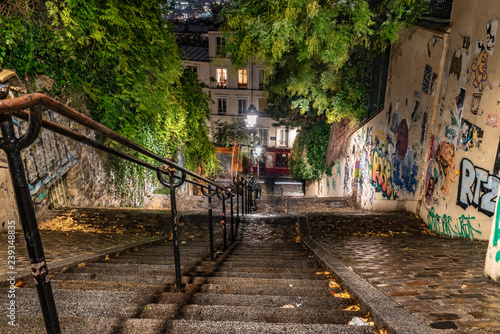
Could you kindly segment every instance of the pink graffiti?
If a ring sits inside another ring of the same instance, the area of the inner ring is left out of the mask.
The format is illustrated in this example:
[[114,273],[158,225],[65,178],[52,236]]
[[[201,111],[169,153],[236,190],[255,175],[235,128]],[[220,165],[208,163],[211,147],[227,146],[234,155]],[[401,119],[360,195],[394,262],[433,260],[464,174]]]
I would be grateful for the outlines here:
[[497,128],[499,124],[499,116],[496,114],[492,114],[491,112],[488,116],[486,123],[488,125],[494,128]]

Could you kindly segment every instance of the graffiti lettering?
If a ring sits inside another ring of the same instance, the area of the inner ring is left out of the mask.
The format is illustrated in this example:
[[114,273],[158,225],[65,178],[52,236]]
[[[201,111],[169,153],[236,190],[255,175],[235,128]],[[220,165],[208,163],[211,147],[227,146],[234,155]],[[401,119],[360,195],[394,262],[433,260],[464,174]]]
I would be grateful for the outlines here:
[[473,217],[462,215],[462,216],[458,218],[458,226],[457,224],[458,231],[458,235],[463,238],[474,239],[474,232],[480,234],[482,233],[480,231],[473,228],[470,221],[475,219],[475,217]]
[[389,161],[386,156],[381,155],[377,150],[372,151],[372,186],[374,186],[377,191],[381,191],[383,194],[383,196],[390,199],[393,195],[392,190],[392,180],[391,165]]
[[474,166],[470,160],[464,158],[461,162],[460,172],[461,176],[458,193],[457,204],[464,209],[471,205],[483,213],[490,217],[493,216],[495,208],[495,199],[497,196],[500,182],[499,178],[493,175],[489,175],[487,171],[481,168]]
[[[445,214],[441,216],[434,211],[434,207],[431,207],[427,216],[428,220],[427,224],[430,230],[439,235],[442,235],[450,237],[459,237],[471,239],[475,239],[475,234],[481,234],[481,231],[473,227],[471,221],[475,220],[475,217],[467,216],[463,215],[456,219],[454,226],[452,226],[453,222],[453,218]],[[496,241],[500,240],[500,233]],[[481,226],[478,224],[479,228]]]

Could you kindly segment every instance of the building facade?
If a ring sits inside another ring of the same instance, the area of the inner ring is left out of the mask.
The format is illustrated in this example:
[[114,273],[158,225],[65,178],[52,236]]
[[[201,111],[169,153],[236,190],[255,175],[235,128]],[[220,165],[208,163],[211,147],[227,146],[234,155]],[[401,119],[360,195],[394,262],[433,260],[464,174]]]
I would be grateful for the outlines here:
[[[253,104],[260,113],[254,130],[255,138],[259,138],[254,145],[262,147],[261,165],[271,173],[279,171],[283,174],[289,174],[288,165],[290,151],[297,133],[297,129],[290,128],[283,126],[273,126],[274,121],[266,115],[265,110],[268,106],[267,98],[264,88],[267,71],[263,65],[251,63],[243,68],[235,68],[229,59],[219,51],[224,42],[223,33],[219,31],[208,31],[206,35],[208,42],[208,47],[181,47],[186,54],[183,61],[185,67],[197,72],[199,79],[209,87],[212,101],[210,115],[210,122],[211,138],[214,142],[214,135],[217,131],[217,124],[225,122],[229,124],[246,120],[246,110]],[[275,158],[278,150],[281,154],[280,159]],[[280,166],[276,166],[276,160],[280,160]],[[282,160],[283,153],[288,157]],[[287,166],[286,171],[282,168]]]

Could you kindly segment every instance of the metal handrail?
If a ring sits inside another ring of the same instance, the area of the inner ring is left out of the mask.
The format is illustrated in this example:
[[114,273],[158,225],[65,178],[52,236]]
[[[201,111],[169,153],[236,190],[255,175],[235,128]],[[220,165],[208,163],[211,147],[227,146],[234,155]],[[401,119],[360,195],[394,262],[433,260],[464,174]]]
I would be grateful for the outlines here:
[[69,107],[55,100],[44,94],[38,93],[34,93],[28,95],[12,99],[0,100],[0,114],[10,114],[39,105],[51,110],[76,122],[90,129],[97,131],[106,137],[114,141],[132,149],[140,153],[179,171],[184,172],[188,175],[206,183],[210,184],[219,189],[223,189],[226,193],[231,191],[219,185],[213,181],[199,175],[145,148],[101,124]]
[[[61,333],[59,322],[45,258],[33,204],[21,155],[21,150],[26,148],[34,142],[40,132],[42,127],[79,142],[152,170],[156,171],[160,183],[170,189],[172,229],[174,244],[174,255],[176,274],[176,286],[178,291],[182,291],[178,233],[177,208],[175,197],[175,189],[184,183],[188,182],[201,188],[203,193],[207,195],[204,189],[208,189],[209,203],[214,193],[223,201],[224,231],[224,248],[226,248],[225,201],[231,198],[231,241],[234,241],[233,222],[233,208],[232,201],[235,194],[231,190],[193,172],[145,148],[71,108],[62,104],[44,94],[36,93],[17,98],[0,100],[0,128],[2,135],[0,139],[0,148],[4,150],[6,154],[21,222],[25,238],[29,256],[47,332],[52,333]],[[103,135],[107,138],[155,160],[163,164],[161,167],[155,165],[97,141],[82,134],[71,130],[49,120],[43,118],[42,107],[49,109]],[[15,134],[13,122],[13,116],[29,121],[27,131],[18,139]],[[213,236],[211,232],[211,258],[213,261]],[[244,188],[247,182],[242,178],[236,187],[240,185]],[[24,110],[30,108],[30,113]],[[163,177],[168,175],[168,181]],[[212,208],[209,204],[210,215]],[[188,174],[192,179],[187,179]],[[175,175],[179,171],[181,175]]]

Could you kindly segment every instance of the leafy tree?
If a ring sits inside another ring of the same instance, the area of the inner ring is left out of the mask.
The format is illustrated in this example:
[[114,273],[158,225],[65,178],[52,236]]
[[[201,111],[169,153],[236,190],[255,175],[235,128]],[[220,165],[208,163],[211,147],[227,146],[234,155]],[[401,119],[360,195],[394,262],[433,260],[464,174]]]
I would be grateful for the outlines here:
[[224,8],[224,26],[228,34],[227,50],[232,56],[232,61],[240,66],[256,58],[270,67],[274,71],[267,84],[270,100],[275,106],[270,112],[280,116],[291,111],[309,116],[324,115],[330,122],[353,115],[362,116],[366,102],[366,85],[363,76],[375,55],[397,39],[397,33],[404,24],[413,24],[421,15],[426,7],[426,1],[410,0],[342,0],[334,1],[300,0],[281,1],[275,0],[237,0]]
[[74,101],[84,100],[94,119],[112,129],[160,154],[175,156],[179,149],[183,149],[189,168],[202,168],[209,174],[215,172],[216,160],[214,147],[208,140],[206,121],[209,116],[209,98],[193,74],[183,70],[172,27],[161,18],[169,9],[167,2],[162,0],[105,0],[64,0],[54,1],[32,0],[17,0],[0,7],[0,40],[7,41],[0,46],[0,61],[6,67],[15,69],[21,78],[33,79],[36,75],[45,74],[56,80],[49,93],[54,96],[72,96]]
[[292,149],[292,156],[290,162],[290,170],[293,178],[299,180],[320,180],[324,174],[331,176],[332,164],[326,164],[326,154],[328,145],[330,138],[330,126],[326,121],[317,122],[312,126],[308,126],[300,130],[297,136]]
[[214,122],[216,126],[216,130],[214,134],[214,138],[217,145],[224,147],[239,145],[249,146],[251,139],[251,131],[246,126],[243,120],[237,120],[232,123],[217,121]]

